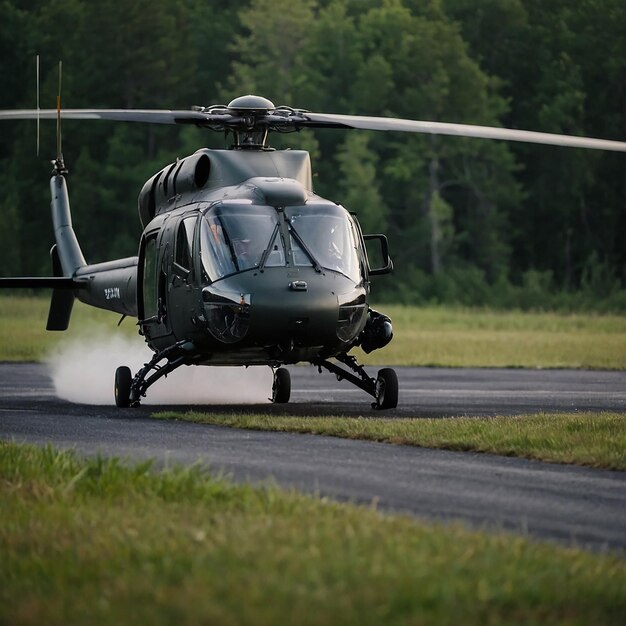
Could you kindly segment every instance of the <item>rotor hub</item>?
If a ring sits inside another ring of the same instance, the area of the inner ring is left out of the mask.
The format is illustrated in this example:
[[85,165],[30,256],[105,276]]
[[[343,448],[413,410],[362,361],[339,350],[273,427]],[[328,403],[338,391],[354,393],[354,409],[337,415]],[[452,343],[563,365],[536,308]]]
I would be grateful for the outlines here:
[[259,96],[248,94],[234,99],[227,105],[227,110],[230,114],[239,118],[239,127],[231,128],[234,138],[233,148],[262,149],[267,148],[268,124],[262,121],[274,112],[275,106],[269,99]]
[[274,111],[276,107],[269,99],[259,96],[250,94],[235,98],[228,104],[227,108],[232,111],[250,115],[259,114],[266,114],[271,111]]

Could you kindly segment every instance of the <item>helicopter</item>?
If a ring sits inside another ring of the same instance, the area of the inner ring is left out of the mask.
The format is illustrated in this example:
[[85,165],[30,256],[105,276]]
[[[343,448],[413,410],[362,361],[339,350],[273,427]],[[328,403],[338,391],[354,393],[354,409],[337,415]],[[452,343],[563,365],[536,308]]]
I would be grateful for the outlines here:
[[[355,213],[314,193],[310,155],[303,150],[275,150],[268,145],[270,132],[289,133],[306,128],[354,129],[430,133],[626,152],[626,142],[501,128],[387,118],[318,113],[274,104],[265,97],[244,94],[225,105],[193,107],[189,110],[70,109],[57,109],[0,111],[0,119],[57,119],[57,153],[50,182],[52,219],[56,242],[51,248],[52,277],[0,278],[0,288],[52,288],[47,330],[67,330],[74,300],[137,319],[138,329],[155,356],[134,374],[123,364],[115,371],[114,396],[117,407],[137,407],[151,385],[183,365],[245,366],[264,365],[273,368],[272,403],[286,403],[290,400],[291,386],[288,364],[309,363],[355,385],[373,398],[372,409],[394,409],[398,404],[398,378],[394,369],[384,367],[373,378],[350,352],[358,346],[366,353],[385,347],[394,338],[391,318],[369,306],[370,276],[388,274],[394,269],[385,234],[364,234]],[[73,230],[64,162],[60,147],[61,118],[192,125],[232,135],[232,145],[227,150],[201,149],[164,167],[145,183],[138,196],[139,217],[143,228],[137,256],[88,265]]]

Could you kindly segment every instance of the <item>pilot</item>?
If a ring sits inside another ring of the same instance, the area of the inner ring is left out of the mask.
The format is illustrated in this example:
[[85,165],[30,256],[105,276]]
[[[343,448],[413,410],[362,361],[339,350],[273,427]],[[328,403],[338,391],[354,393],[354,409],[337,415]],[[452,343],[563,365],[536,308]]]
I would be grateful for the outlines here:
[[251,257],[251,239],[232,239],[232,245],[240,270],[250,268],[253,264],[253,260]]
[[327,249],[327,259],[328,267],[331,269],[341,270],[344,264],[343,257],[343,236],[340,228],[334,225],[330,230],[328,237],[326,249]]

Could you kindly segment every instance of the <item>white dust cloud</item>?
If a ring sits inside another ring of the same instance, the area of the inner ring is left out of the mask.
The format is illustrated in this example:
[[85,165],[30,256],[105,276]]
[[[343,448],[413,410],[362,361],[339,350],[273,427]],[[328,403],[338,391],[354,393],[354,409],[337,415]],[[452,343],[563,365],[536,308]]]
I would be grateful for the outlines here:
[[[60,344],[47,360],[58,397],[76,403],[107,405],[114,405],[114,377],[116,368],[121,365],[129,366],[133,375],[154,355],[140,336],[132,337],[111,335],[109,331],[92,331],[89,334]],[[146,397],[141,400],[142,404],[248,404],[268,402],[272,385],[272,370],[268,367],[228,367],[182,366],[165,377],[161,378],[148,389]]]

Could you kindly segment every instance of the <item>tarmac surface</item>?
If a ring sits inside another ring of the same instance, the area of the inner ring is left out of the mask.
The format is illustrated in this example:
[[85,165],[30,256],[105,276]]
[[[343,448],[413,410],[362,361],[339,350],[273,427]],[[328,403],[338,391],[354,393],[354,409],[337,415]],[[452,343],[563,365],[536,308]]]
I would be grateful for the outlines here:
[[[271,482],[340,500],[375,505],[381,510],[405,513],[424,520],[459,521],[473,527],[510,531],[532,537],[603,551],[626,552],[626,473],[553,464],[482,454],[445,451],[309,435],[251,431],[152,419],[150,413],[163,407],[148,406],[122,410],[109,406],[74,404],[57,398],[47,367],[41,364],[0,363],[0,439],[75,449],[82,454],[114,455],[134,460],[153,458],[157,464],[200,463],[214,471],[228,474],[236,481]],[[292,369],[292,403],[282,406],[268,404],[252,405],[202,406],[202,411],[251,411],[278,414],[318,415],[323,414],[381,417],[476,415],[511,414],[542,411],[626,410],[626,373],[565,370],[514,370],[397,368],[400,380],[400,407],[394,411],[377,412],[369,408],[369,396],[327,374],[318,376],[314,368],[296,367]]]

